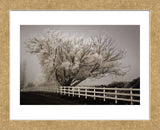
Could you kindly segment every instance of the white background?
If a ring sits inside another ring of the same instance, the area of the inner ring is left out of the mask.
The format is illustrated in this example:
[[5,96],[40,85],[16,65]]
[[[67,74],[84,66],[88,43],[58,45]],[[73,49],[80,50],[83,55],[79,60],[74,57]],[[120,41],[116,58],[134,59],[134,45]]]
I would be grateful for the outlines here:
[[[150,96],[149,89],[149,26],[149,11],[11,11],[10,14],[10,119],[13,120],[149,120],[150,116],[149,98]],[[140,105],[20,105],[20,25],[140,25],[140,86]]]

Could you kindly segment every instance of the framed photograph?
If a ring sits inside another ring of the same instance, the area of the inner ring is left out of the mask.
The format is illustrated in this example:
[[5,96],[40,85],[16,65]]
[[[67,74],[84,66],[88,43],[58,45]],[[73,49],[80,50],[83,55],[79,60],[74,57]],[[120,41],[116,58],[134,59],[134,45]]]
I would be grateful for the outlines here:
[[[155,1],[145,2],[135,1],[135,3],[130,2],[120,3],[107,1],[99,2],[94,2],[91,6],[84,2],[80,3],[68,2],[57,3],[56,1],[49,1],[48,3],[35,1],[25,2],[18,1],[18,5],[10,1],[2,1],[0,6],[1,10],[1,27],[3,31],[1,31],[1,80],[1,108],[0,128],[5,129],[104,129],[141,129],[159,129],[159,103],[158,68],[159,64],[158,57],[159,26],[158,22],[160,13],[159,8],[160,3]],[[98,4],[100,8],[96,8]]]

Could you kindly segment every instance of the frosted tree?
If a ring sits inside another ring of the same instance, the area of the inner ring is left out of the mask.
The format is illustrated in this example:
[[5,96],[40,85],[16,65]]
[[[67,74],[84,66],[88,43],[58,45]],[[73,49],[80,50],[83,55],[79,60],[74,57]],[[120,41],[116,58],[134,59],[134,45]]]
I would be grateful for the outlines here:
[[27,42],[26,40],[26,48],[27,46],[29,52],[37,55],[41,65],[43,73],[45,74],[45,77],[47,81],[57,81],[60,85],[65,86],[75,86],[86,79],[90,77],[94,77],[96,78],[105,76],[109,74],[120,75],[124,75],[126,72],[122,66],[121,65],[120,61],[125,55],[125,51],[117,49],[115,46],[113,41],[111,37],[109,37],[105,34],[87,38],[88,39],[84,38],[72,37],[66,36],[59,32],[55,31],[47,31],[47,32],[32,36]]

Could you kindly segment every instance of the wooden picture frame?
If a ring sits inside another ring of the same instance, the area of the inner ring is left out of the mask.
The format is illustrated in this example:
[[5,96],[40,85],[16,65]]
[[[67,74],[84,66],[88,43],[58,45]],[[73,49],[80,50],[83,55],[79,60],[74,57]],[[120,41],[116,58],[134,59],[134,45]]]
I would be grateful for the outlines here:
[[[156,130],[160,129],[160,102],[159,100],[160,96],[159,75],[160,77],[159,70],[160,63],[159,58],[159,51],[160,43],[159,45],[160,33],[160,1],[154,0],[133,0],[135,1],[127,0],[128,1],[122,0],[118,0],[114,1],[110,0],[103,0],[99,1],[93,0],[76,1],[70,0],[66,1],[50,0],[46,1],[42,0],[30,0],[24,1],[16,0],[0,0],[0,37],[1,35],[0,42],[0,129],[4,130],[33,129],[77,129],[75,130],[82,129],[113,129],[117,130],[118,129],[143,129]],[[150,120],[143,120],[125,121],[127,120],[122,121],[118,120],[112,121],[103,121],[105,120],[97,121],[66,121],[60,120],[62,121],[43,121],[41,120],[37,121],[27,120],[29,121],[16,120],[10,120],[10,112],[9,114],[10,106],[10,99],[9,101],[10,90],[9,86],[10,86],[10,54],[9,49],[10,51],[9,36],[10,14],[10,10],[149,10],[150,12],[150,68]]]

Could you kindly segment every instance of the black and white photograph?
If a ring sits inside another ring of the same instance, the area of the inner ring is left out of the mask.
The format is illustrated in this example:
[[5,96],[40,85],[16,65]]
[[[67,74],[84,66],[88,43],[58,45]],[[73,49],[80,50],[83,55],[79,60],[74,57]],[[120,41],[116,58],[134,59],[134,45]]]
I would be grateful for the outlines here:
[[20,105],[140,105],[140,25],[20,25]]

